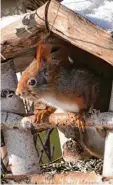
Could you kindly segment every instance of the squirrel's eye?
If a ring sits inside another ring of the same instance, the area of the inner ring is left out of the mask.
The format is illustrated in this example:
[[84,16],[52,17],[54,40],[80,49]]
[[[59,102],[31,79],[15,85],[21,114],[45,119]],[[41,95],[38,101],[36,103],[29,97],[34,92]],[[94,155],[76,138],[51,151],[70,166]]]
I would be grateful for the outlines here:
[[37,83],[36,79],[30,79],[28,83],[30,86],[34,87]]

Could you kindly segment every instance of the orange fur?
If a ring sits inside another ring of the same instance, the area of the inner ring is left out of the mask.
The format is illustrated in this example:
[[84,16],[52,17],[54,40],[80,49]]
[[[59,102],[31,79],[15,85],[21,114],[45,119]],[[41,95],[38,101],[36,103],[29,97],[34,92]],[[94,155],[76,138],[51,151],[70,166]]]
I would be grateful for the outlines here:
[[[109,84],[105,90],[104,88],[104,84],[105,84],[104,80],[101,80],[99,76],[97,76],[93,73],[87,69],[81,69],[75,68],[73,69],[69,66],[71,65],[69,61],[68,60],[68,53],[66,53],[63,48],[64,53],[59,55],[59,52],[57,56],[57,50],[55,53],[56,58],[52,58],[51,55],[52,46],[49,44],[40,43],[37,48],[37,53],[36,58],[24,72],[19,83],[16,91],[17,95],[19,95],[23,97],[46,102],[49,105],[56,107],[58,107],[67,111],[70,111],[79,113],[87,111],[92,105],[96,105],[94,106],[95,110],[98,103],[98,107],[103,110],[107,109],[109,97],[108,94],[110,88]],[[35,88],[30,86],[28,82],[31,78],[35,78],[38,82]],[[47,70],[46,67],[41,69],[41,63],[44,58],[46,64],[47,61]],[[46,77],[44,76],[45,74],[45,68],[47,73]],[[80,123],[81,125],[81,121],[80,119]],[[61,62],[56,62],[59,61]]]
[[42,59],[46,59],[47,63],[49,60],[51,49],[51,45],[50,44],[46,44],[42,43],[38,45],[37,48],[37,55],[36,53],[37,64],[38,70],[40,67],[41,61]]

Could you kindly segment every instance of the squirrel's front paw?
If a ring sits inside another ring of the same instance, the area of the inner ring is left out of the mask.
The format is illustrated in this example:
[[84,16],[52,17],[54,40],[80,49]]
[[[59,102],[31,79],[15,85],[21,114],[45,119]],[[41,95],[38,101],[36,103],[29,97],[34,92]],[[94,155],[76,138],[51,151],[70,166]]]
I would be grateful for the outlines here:
[[47,110],[37,110],[39,111],[35,112],[35,118],[34,122],[38,124],[40,124],[41,121],[44,121],[44,118],[47,116],[49,116],[49,114]]
[[51,107],[47,107],[49,108],[43,110],[39,110],[35,111],[35,116],[34,114],[35,118],[34,123],[37,123],[38,124],[42,121],[44,121],[44,119],[55,111],[55,109]]
[[84,131],[86,127],[85,118],[84,120],[84,115],[80,113],[77,113],[76,116],[76,124],[79,129],[79,130],[84,132]]

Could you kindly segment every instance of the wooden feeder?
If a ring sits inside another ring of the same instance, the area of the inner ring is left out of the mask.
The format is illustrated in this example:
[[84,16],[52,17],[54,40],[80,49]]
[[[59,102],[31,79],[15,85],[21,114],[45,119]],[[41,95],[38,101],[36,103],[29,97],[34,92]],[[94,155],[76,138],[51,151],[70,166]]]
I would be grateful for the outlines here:
[[[24,70],[26,66],[30,63],[35,50],[35,47],[40,40],[46,33],[47,23],[52,34],[52,36],[47,40],[53,45],[62,45],[68,48],[69,55],[73,60],[78,61],[83,64],[108,78],[113,80],[113,37],[112,33],[101,28],[92,23],[81,16],[65,7],[55,0],[51,0],[50,4],[46,3],[37,10],[33,12],[25,14],[18,20],[6,27],[2,28],[2,37],[1,41],[2,47],[1,51],[3,60],[2,81],[2,90],[6,89],[15,90],[17,82],[15,72],[13,68],[14,63],[16,72]],[[22,104],[21,100],[14,96],[2,99],[2,127],[4,130],[4,135],[10,162],[13,174],[17,175],[30,173],[39,171],[38,157],[35,150],[31,133],[28,129],[26,132],[22,125],[31,128],[31,121],[27,118],[23,118],[24,114],[23,104]],[[106,138],[98,140],[102,154],[104,153],[103,176],[90,175],[86,174],[76,174],[63,175],[64,183],[83,183],[83,180],[86,179],[84,182],[90,182],[94,178],[94,183],[101,182],[102,184],[102,177],[113,177],[113,149],[112,145],[113,135],[113,87],[112,89],[109,111],[98,115],[94,115],[90,118],[86,118],[86,122],[89,127],[105,127],[108,129]],[[46,118],[46,122],[42,122],[37,129],[43,128],[58,127],[63,127],[68,119],[68,126],[72,124],[71,117],[77,116],[71,113],[69,114],[57,114],[56,118],[54,114]],[[30,182],[45,183],[61,183],[60,179],[62,175],[55,176],[51,182],[45,176],[37,175],[38,177],[30,176]],[[25,52],[28,53],[24,57],[24,62],[21,61]],[[16,150],[20,155],[19,159],[17,153],[13,155]],[[26,178],[26,176],[18,176],[18,178]],[[10,57],[15,59],[13,61],[9,61]],[[72,180],[68,181],[67,179],[72,177]],[[82,179],[77,181],[78,177]],[[105,144],[105,153],[104,150],[104,142]],[[95,140],[95,146],[97,141]],[[26,152],[26,158],[24,157]],[[12,176],[7,178],[12,178]],[[33,122],[34,126],[36,126]]]

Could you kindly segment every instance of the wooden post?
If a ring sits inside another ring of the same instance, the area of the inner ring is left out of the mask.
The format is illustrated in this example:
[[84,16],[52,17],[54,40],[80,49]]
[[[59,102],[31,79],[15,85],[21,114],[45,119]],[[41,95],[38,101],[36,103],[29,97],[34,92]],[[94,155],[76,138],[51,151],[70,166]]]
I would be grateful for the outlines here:
[[[113,178],[113,130],[108,130],[107,133],[105,143],[105,147],[104,158],[103,171],[103,175],[104,177],[108,177],[112,176]],[[109,108],[110,111],[113,111],[113,81],[112,83],[112,87],[111,98]]]
[[[34,145],[33,138],[33,137],[30,130],[20,130],[15,128],[11,129],[7,129],[9,128],[3,130],[4,139],[6,146],[8,154],[9,164],[11,168],[12,173],[15,175],[26,174],[34,172],[39,172],[40,169],[38,161],[38,156]],[[2,63],[1,68],[1,106],[2,112],[8,112],[8,114],[11,118],[11,112],[12,112],[18,115],[19,114],[25,114],[24,110],[24,106],[22,100],[14,94],[17,84],[17,79],[14,67],[13,61],[9,61],[5,63]],[[14,120],[12,116],[12,120],[15,122],[19,120]]]
[[112,87],[111,96],[109,108],[110,111],[113,111],[113,80],[112,83]]

